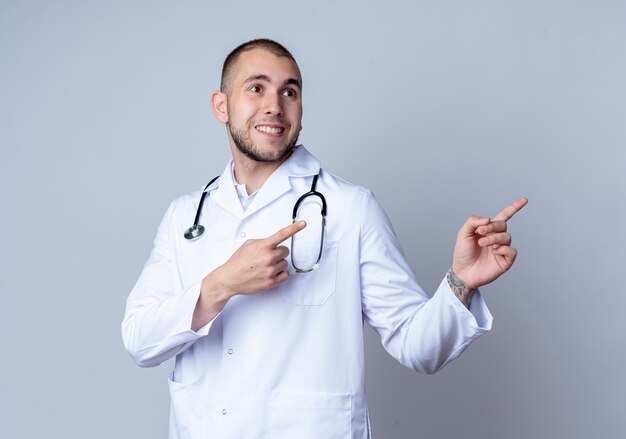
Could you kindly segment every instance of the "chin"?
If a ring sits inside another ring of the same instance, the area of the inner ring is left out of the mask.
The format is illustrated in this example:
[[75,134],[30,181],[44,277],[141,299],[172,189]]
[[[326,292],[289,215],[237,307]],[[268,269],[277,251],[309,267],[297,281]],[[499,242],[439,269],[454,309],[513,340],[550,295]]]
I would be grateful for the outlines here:
[[260,142],[256,142],[252,140],[255,136],[250,134],[233,129],[229,127],[231,137],[238,151],[246,157],[251,160],[259,162],[275,162],[284,160],[293,150],[297,142],[297,136],[293,138],[264,139]]

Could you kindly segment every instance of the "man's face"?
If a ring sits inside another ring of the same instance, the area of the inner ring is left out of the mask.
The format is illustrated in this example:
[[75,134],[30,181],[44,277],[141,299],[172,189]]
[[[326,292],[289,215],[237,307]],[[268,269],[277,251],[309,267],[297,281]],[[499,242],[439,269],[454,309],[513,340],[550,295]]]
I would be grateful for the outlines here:
[[288,156],[296,144],[301,127],[302,110],[300,73],[295,63],[287,57],[279,57],[262,49],[252,49],[241,54],[237,62],[227,97],[227,127],[232,143],[240,153],[255,161],[266,162],[280,161]]

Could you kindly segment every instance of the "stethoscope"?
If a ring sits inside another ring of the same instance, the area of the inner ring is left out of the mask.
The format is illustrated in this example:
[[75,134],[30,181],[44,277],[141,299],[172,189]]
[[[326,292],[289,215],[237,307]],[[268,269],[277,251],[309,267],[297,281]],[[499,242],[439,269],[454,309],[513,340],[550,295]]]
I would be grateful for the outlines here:
[[[296,271],[301,273],[313,271],[319,264],[323,249],[325,228],[327,209],[326,201],[324,195],[316,190],[317,182],[321,171],[313,177],[310,191],[300,196],[293,207],[292,218],[292,222],[296,221],[298,210],[303,201],[307,198],[312,196],[317,197],[321,200],[322,207],[321,209],[322,223],[320,245],[320,249],[315,264],[309,268],[303,269],[296,267],[293,258],[294,239],[291,240],[291,256],[292,264]],[[193,225],[184,232],[184,238],[191,241],[198,239],[204,234],[205,227],[199,224],[199,220],[205,198],[208,193],[208,189],[219,177],[218,175],[208,183],[203,190],[198,206]]]

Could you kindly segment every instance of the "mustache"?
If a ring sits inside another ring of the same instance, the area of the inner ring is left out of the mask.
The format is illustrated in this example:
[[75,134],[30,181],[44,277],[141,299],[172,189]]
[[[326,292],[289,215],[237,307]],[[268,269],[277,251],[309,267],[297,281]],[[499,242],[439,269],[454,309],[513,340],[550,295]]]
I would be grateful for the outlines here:
[[273,117],[269,118],[266,118],[260,119],[253,121],[253,125],[268,124],[270,124],[289,125],[283,118]]

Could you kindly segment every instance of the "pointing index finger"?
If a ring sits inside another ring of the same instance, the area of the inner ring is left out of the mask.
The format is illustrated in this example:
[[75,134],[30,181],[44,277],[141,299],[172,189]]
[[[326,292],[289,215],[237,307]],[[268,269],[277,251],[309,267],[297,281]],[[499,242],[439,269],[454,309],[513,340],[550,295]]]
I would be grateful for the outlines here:
[[522,197],[505,208],[496,215],[493,220],[496,221],[507,221],[511,218],[528,203],[528,198]]
[[277,246],[301,230],[306,226],[306,222],[302,220],[293,223],[279,230],[279,231],[267,238],[267,241],[273,246]]

